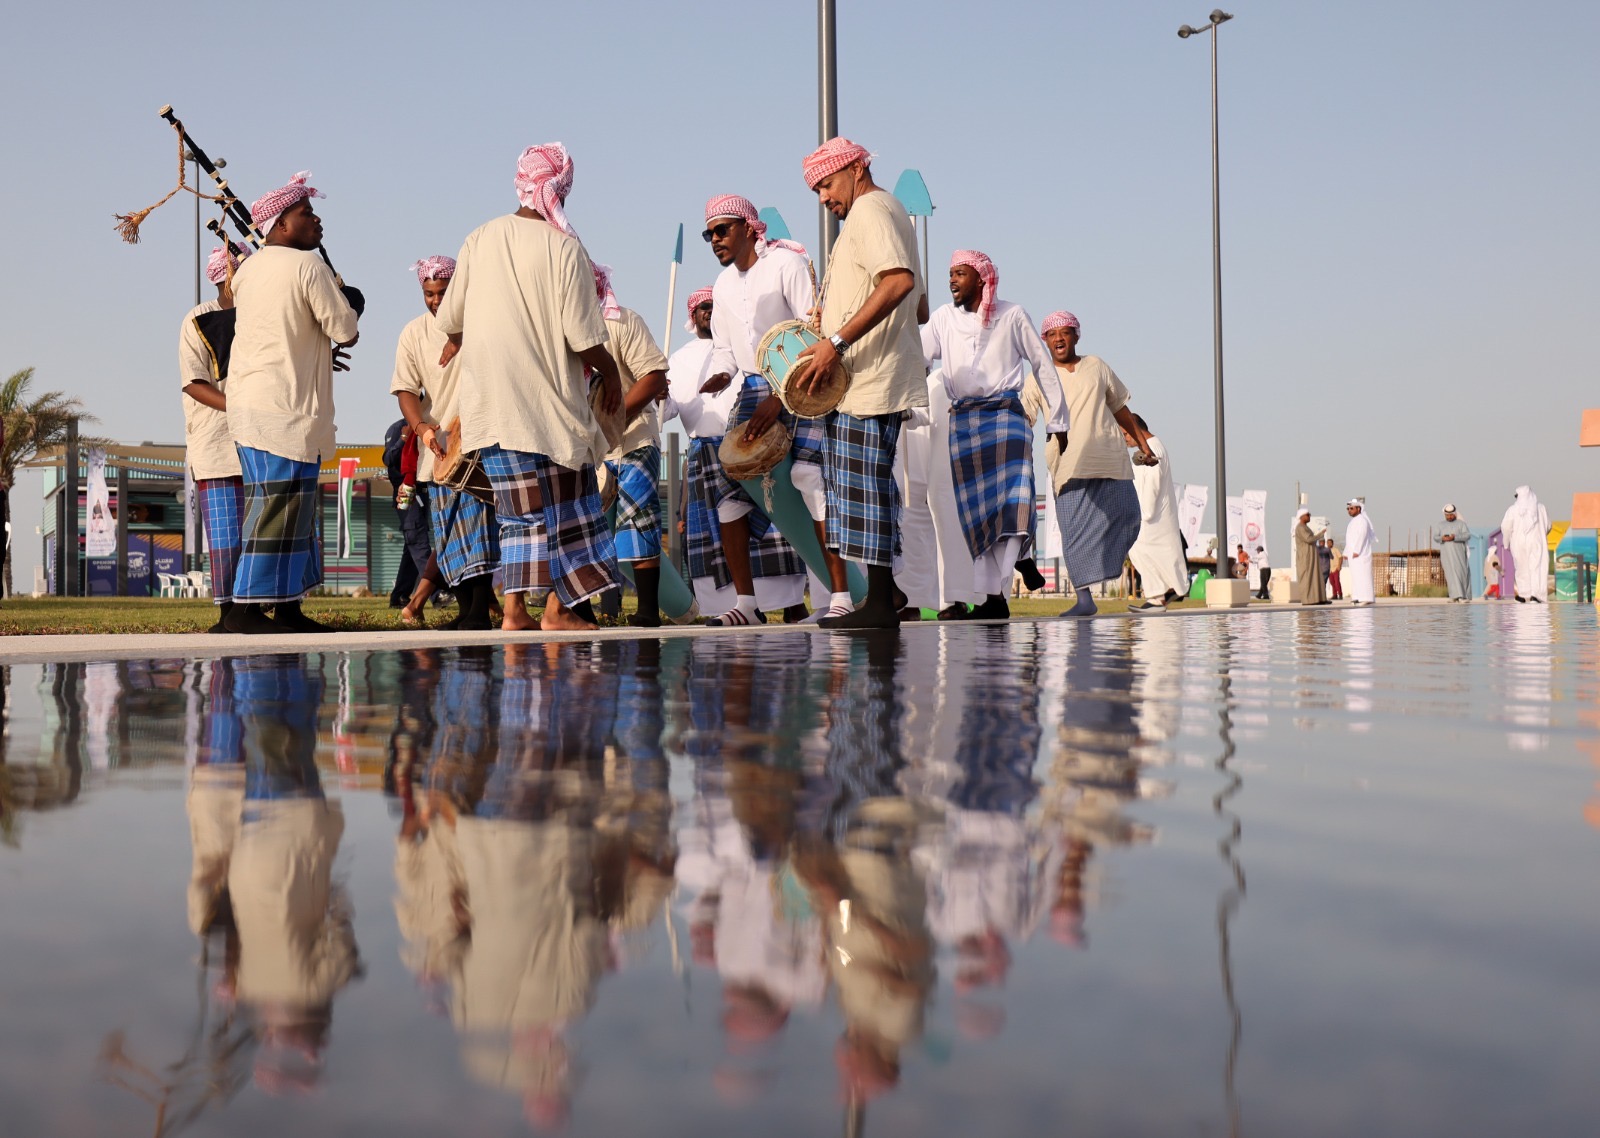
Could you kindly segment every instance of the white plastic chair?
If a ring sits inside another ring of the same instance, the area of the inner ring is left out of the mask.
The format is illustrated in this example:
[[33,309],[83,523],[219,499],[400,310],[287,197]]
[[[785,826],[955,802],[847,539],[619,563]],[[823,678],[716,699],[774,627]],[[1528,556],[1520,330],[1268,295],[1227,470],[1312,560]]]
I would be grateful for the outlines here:
[[158,596],[162,598],[178,598],[182,595],[181,591],[182,587],[179,582],[180,579],[170,574],[158,572],[157,574],[159,588]]
[[187,572],[187,587],[185,595],[197,598],[209,597],[211,592],[206,573],[197,570]]

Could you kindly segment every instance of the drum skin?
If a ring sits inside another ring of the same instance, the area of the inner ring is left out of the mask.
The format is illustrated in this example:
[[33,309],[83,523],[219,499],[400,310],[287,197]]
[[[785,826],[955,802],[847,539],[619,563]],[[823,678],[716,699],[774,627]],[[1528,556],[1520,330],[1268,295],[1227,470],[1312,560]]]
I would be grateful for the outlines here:
[[801,384],[810,372],[809,362],[800,360],[801,353],[821,340],[808,325],[800,321],[784,321],[772,327],[760,341],[757,350],[757,359],[761,372],[789,411],[802,418],[818,418],[836,409],[849,388],[849,374],[841,361],[827,380],[815,391],[802,391]]
[[767,431],[754,440],[746,442],[743,424],[729,428],[719,448],[719,457],[729,477],[737,481],[760,478],[774,469],[789,453],[792,442],[788,429],[775,422]]

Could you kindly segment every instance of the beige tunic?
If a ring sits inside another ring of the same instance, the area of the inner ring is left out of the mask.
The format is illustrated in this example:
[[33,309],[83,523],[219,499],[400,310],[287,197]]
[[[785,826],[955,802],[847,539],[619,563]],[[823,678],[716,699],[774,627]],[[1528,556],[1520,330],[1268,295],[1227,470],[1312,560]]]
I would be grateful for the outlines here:
[[[229,428],[227,414],[205,405],[184,393],[181,397],[185,422],[186,457],[193,476],[196,481],[240,476],[242,470]],[[208,382],[225,394],[227,381],[214,377],[211,355],[194,322],[199,315],[220,310],[221,302],[213,298],[196,306],[185,316],[180,330],[179,353],[180,389],[196,382]]]
[[902,203],[881,189],[855,200],[829,260],[823,301],[822,334],[833,336],[861,309],[885,272],[897,269],[909,270],[917,277],[913,289],[887,317],[847,349],[843,358],[851,373],[851,385],[838,410],[860,418],[928,406],[926,371],[916,314],[926,286],[920,275],[914,227]]
[[493,219],[468,235],[457,257],[457,269],[436,316],[444,334],[463,334],[464,372],[459,406],[465,450],[499,445],[509,450],[542,454],[563,467],[574,468],[595,463],[608,447],[589,405],[588,383],[578,353],[607,343],[608,333],[596,294],[590,260],[580,243],[542,220],[511,215]]
[[357,336],[357,315],[338,288],[331,271],[316,253],[269,245],[245,261],[234,274],[233,285],[237,314],[227,390],[229,424],[234,442],[299,462],[315,462],[336,452],[331,341],[345,343]]
[[[441,369],[438,362],[448,340],[432,314],[424,312],[405,326],[399,337],[390,394],[409,392],[423,401],[424,421],[442,426],[451,422],[458,413],[462,357],[459,353],[447,367]],[[417,482],[432,482],[435,457],[429,448],[419,443]],[[438,441],[442,447],[448,444],[442,436]]]
[[1051,472],[1053,491],[1059,495],[1069,480],[1075,478],[1133,480],[1133,469],[1128,450],[1114,413],[1129,402],[1129,392],[1112,370],[1097,356],[1082,356],[1072,371],[1057,363],[1056,369],[1066,395],[1070,424],[1067,450],[1063,455],[1053,437],[1048,443],[1046,456]]
[[[645,322],[636,312],[623,307],[617,320],[605,320],[609,335],[608,348],[618,367],[625,399],[639,378],[655,371],[667,372],[669,362],[656,343]],[[629,424],[621,444],[606,457],[614,459],[634,450],[660,442],[660,423],[657,406],[652,403],[641,410]]]

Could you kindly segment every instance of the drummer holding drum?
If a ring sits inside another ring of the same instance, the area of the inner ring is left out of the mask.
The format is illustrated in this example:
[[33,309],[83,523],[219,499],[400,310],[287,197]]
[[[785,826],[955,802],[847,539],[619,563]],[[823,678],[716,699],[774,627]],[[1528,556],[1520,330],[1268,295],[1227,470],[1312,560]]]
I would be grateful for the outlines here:
[[[739,377],[742,387],[728,426],[728,435],[752,444],[773,429],[790,434],[791,477],[806,506],[824,549],[827,502],[821,465],[823,421],[791,416],[761,373],[756,349],[769,330],[782,322],[806,320],[815,300],[813,279],[803,247],[788,241],[768,241],[753,203],[735,195],[721,195],[707,201],[704,237],[724,269],[713,285],[711,376],[701,390],[715,394]],[[753,498],[722,469],[718,517],[724,540],[722,549],[738,595],[735,608],[710,623],[724,625],[747,625],[759,621],[749,552],[750,512],[756,508]],[[832,594],[827,605],[817,605],[810,621],[842,616],[853,611],[845,562],[835,553],[827,550],[824,555]]]

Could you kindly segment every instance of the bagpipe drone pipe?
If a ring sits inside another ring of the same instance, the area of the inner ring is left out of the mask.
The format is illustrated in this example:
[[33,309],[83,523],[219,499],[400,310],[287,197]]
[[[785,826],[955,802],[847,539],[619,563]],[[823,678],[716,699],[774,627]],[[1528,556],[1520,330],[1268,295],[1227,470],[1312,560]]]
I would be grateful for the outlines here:
[[[224,220],[211,219],[206,225],[227,247],[236,263],[244,249],[227,236],[224,222],[231,224],[252,251],[262,247],[266,238],[253,222],[248,208],[232,190],[218,168],[190,134],[168,104],[157,113],[177,132],[179,151],[179,185],[154,205],[127,215],[117,215],[118,229],[128,243],[138,243],[139,226],[147,215],[181,191],[186,190],[205,200],[218,202]],[[194,318],[195,325],[212,358],[213,378],[223,379],[227,377],[236,322],[236,309],[229,307],[201,314]],[[346,284],[333,265],[324,246],[318,245],[318,253],[333,273],[340,289],[359,317],[364,313],[365,300],[360,290]],[[213,180],[217,193],[207,194],[186,184],[186,162],[191,159]]]

